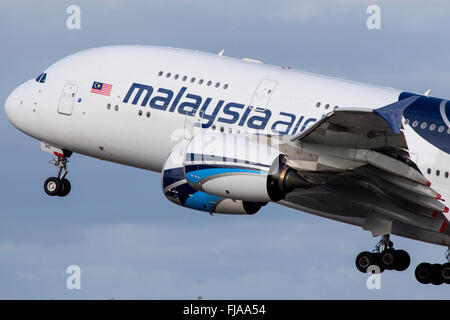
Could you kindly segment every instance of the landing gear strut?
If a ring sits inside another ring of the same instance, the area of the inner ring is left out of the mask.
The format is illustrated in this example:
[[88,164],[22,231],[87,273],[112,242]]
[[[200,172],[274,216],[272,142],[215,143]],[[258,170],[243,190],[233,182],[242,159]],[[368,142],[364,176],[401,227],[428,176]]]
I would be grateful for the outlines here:
[[63,155],[57,155],[57,157],[49,162],[58,168],[57,177],[51,177],[46,180],[44,184],[44,190],[48,195],[53,196],[57,196],[64,197],[68,195],[71,189],[71,185],[68,179],[65,178],[68,173],[67,166],[67,162],[68,162],[67,158]]
[[417,281],[423,284],[428,284],[430,283],[434,285],[440,285],[444,283],[450,284],[450,247],[446,250],[445,257],[447,262],[443,264],[438,264],[422,263],[417,266],[415,270],[415,274]]
[[378,244],[373,252],[361,252],[356,258],[355,264],[358,270],[366,274],[370,266],[377,266],[382,273],[385,270],[393,270],[402,271],[406,270],[409,266],[410,262],[410,256],[406,251],[402,250],[396,250],[393,248],[393,244],[390,240],[388,235],[384,235]]

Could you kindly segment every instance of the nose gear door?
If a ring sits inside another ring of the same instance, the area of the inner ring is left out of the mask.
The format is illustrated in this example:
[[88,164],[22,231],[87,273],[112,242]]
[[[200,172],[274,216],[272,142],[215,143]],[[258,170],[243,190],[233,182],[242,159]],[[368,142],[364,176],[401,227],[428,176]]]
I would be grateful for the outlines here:
[[71,83],[66,83],[62,92],[58,106],[58,113],[66,115],[71,115],[73,110],[73,105],[75,100],[75,96],[78,89],[78,85]]

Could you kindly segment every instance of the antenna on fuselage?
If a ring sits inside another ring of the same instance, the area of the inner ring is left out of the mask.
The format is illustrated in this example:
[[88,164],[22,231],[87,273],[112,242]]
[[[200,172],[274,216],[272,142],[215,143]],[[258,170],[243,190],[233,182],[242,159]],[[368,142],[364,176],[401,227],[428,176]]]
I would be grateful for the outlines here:
[[223,56],[224,50],[223,48],[218,54],[218,56]]
[[431,89],[428,89],[423,95],[427,97],[429,96]]

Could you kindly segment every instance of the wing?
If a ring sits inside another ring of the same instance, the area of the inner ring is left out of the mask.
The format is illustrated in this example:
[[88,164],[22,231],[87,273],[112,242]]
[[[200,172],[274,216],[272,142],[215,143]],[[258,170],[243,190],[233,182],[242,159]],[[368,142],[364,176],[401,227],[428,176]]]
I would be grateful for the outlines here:
[[376,235],[388,233],[396,233],[408,237],[436,243],[435,233],[442,233],[439,243],[450,245],[450,240],[445,231],[447,220],[445,215],[448,211],[439,194],[431,188],[431,184],[420,171],[409,151],[402,129],[402,119],[404,110],[415,102],[420,96],[413,96],[378,109],[360,109],[350,108],[337,110],[328,114],[306,131],[293,136],[284,136],[280,146],[281,150],[287,155],[287,165],[297,170],[298,174],[314,186],[309,188],[297,188],[283,199],[284,205],[329,218],[361,226]]

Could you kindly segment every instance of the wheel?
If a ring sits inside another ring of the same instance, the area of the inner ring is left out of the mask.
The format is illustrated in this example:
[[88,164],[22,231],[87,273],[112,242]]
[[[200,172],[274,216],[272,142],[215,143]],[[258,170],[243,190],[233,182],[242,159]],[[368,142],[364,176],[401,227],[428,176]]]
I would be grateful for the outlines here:
[[65,179],[60,180],[61,182],[62,187],[58,196],[64,197],[68,195],[70,193],[71,189],[71,185],[68,179],[63,178]]
[[379,267],[380,271],[381,274],[385,269],[382,265],[381,267],[381,253],[375,252],[376,253],[372,253],[373,259],[373,260],[372,264],[378,267]]
[[434,285],[440,285],[444,283],[444,279],[442,276],[442,265],[438,264],[433,264],[431,270],[431,283]]
[[390,249],[386,249],[381,253],[380,260],[380,267],[381,265],[384,269],[391,270],[395,269],[397,260],[398,260],[398,255],[396,254],[396,250]]
[[428,284],[431,282],[432,274],[432,265],[429,263],[422,263],[418,265],[415,270],[415,276],[417,280],[418,281],[423,284]]
[[374,257],[372,253],[365,251],[360,253],[359,253],[357,257],[356,258],[355,263],[358,270],[363,273],[366,273],[369,266],[373,265],[374,259]]
[[442,277],[444,281],[444,283],[449,284],[450,284],[450,263],[446,263],[442,265],[442,269],[441,271]]
[[395,266],[395,270],[399,271],[403,271],[407,269],[409,267],[411,259],[409,255],[406,251],[402,250],[396,250],[394,256],[394,257],[396,261]]
[[60,193],[62,188],[62,184],[60,180],[58,178],[54,177],[51,177],[47,179],[44,184],[44,190],[47,194],[51,196],[55,196],[59,194]]

